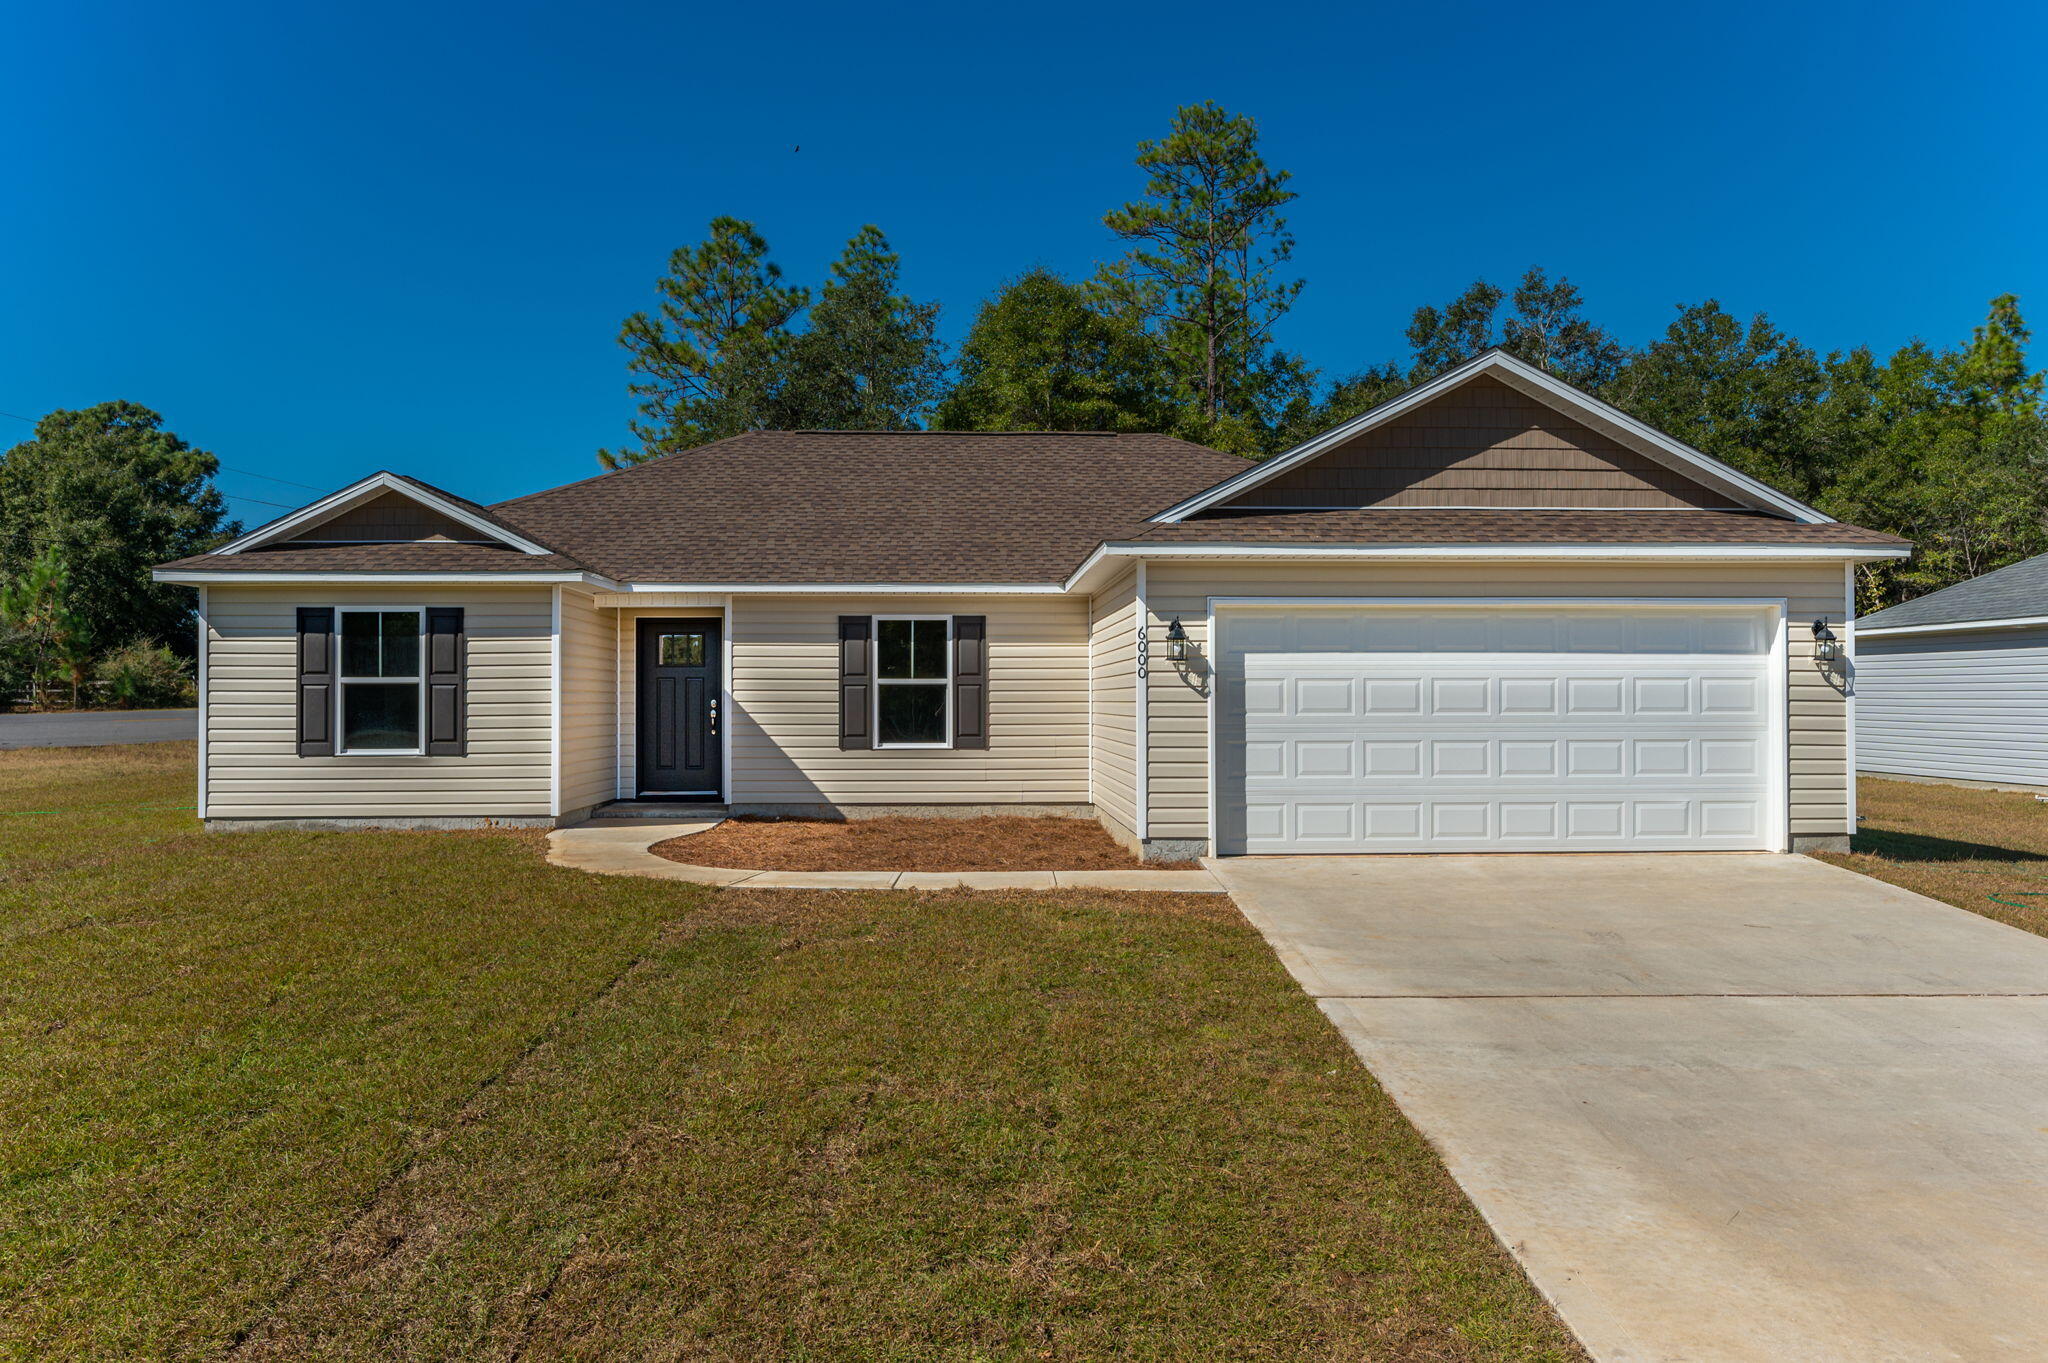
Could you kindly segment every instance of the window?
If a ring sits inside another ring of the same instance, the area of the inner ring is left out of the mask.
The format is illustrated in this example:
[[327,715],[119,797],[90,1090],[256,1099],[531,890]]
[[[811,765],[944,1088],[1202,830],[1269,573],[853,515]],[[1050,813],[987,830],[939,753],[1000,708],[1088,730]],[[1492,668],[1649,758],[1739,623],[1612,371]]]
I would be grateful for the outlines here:
[[876,675],[875,698],[875,734],[878,747],[949,747],[951,731],[951,618],[941,617],[875,617]]
[[419,610],[344,610],[340,614],[339,719],[340,753],[421,753],[421,618]]
[[658,664],[662,666],[703,666],[705,659],[705,634],[698,632],[677,634],[664,634],[659,636]]

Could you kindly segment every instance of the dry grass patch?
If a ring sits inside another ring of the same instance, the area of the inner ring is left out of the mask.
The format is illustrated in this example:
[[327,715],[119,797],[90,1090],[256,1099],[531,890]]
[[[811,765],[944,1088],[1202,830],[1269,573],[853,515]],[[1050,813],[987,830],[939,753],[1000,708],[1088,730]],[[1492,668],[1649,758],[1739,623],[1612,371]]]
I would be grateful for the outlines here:
[[2048,805],[2030,794],[1865,777],[1858,781],[1858,807],[1863,820],[1849,854],[1822,853],[1820,858],[2034,933],[2048,935]]
[[892,817],[838,821],[744,817],[730,819],[710,830],[654,845],[652,852],[678,862],[715,867],[785,871],[907,870],[944,872],[1141,869],[1184,869],[1196,863],[1145,863],[1132,856],[1093,820],[1061,817]]
[[1215,895],[725,893],[546,867],[531,834],[200,833],[177,804],[190,779],[190,745],[0,765],[0,811],[32,809],[34,872],[0,884],[0,927],[36,929],[0,942],[0,1357],[307,1360],[1578,1359],[1576,1348],[1416,1134],[1228,904]]

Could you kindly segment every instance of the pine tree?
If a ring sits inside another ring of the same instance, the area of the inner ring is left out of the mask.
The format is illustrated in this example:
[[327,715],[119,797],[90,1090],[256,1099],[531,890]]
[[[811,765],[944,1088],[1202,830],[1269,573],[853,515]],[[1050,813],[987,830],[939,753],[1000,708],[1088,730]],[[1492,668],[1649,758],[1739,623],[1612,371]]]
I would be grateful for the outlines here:
[[1094,285],[1106,312],[1133,316],[1145,326],[1158,346],[1180,415],[1180,433],[1225,448],[1248,452],[1267,447],[1282,410],[1307,386],[1308,372],[1299,360],[1275,348],[1271,332],[1302,289],[1302,281],[1279,278],[1295,244],[1279,211],[1297,195],[1286,187],[1291,174],[1269,169],[1259,152],[1257,124],[1209,102],[1179,108],[1166,138],[1140,143],[1136,163],[1147,173],[1146,196],[1106,215],[1104,224],[1130,247],[1124,259],[1103,268]]
[[[1442,310],[1427,306],[1417,309],[1405,334],[1413,352],[1410,381],[1421,382],[1496,346],[1585,390],[1597,391],[1613,380],[1628,354],[1611,335],[1583,317],[1581,292],[1566,277],[1550,278],[1542,267],[1531,267],[1511,295],[1485,280],[1476,281]],[[1503,301],[1510,306],[1506,317],[1499,316]]]
[[635,313],[623,323],[619,341],[631,354],[628,369],[639,377],[628,389],[641,402],[631,430],[641,443],[638,449],[599,451],[599,462],[609,469],[635,463],[768,424],[777,394],[790,322],[808,303],[808,290],[783,285],[781,268],[767,259],[767,245],[751,223],[724,216],[713,218],[707,240],[672,252],[667,273],[656,285],[661,297],[657,314]]
[[1135,431],[1156,429],[1169,421],[1157,396],[1152,351],[1142,331],[1125,316],[1105,315],[1093,306],[1087,289],[1040,267],[1018,277],[985,302],[962,345],[958,361],[959,383],[940,408],[934,425],[955,430]]
[[939,305],[916,302],[898,293],[900,260],[879,228],[869,224],[849,242],[811,312],[807,330],[789,344],[786,368],[774,404],[777,425],[793,429],[918,430],[944,393],[945,356],[936,334]]

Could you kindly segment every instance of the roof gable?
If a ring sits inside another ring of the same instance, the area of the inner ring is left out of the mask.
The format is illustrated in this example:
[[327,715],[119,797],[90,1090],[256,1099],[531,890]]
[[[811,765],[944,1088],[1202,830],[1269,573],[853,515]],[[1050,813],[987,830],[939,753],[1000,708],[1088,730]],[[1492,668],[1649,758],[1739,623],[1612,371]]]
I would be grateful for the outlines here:
[[1831,518],[1501,351],[1489,351],[1412,390],[1153,517],[1174,523],[1213,509],[1400,506],[1536,509],[1710,509],[1762,511],[1808,523],[1825,523]]
[[547,555],[551,551],[477,505],[402,475],[381,471],[242,535],[216,552],[227,556],[258,549],[278,550],[338,545],[437,542],[486,545],[532,555]]

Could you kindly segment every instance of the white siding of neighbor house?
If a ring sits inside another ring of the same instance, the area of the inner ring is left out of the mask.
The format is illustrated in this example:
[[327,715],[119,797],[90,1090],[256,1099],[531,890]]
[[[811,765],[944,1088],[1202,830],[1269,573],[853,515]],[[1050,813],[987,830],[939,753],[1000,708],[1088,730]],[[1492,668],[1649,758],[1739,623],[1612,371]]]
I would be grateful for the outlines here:
[[1092,597],[1090,608],[1089,674],[1093,796],[1098,814],[1135,838],[1136,821],[1136,571],[1128,568]]
[[[1810,623],[1825,613],[1839,630],[1846,604],[1844,567],[1836,562],[1760,564],[1599,563],[1453,564],[1198,563],[1155,560],[1148,565],[1147,600],[1155,665],[1150,668],[1149,815],[1148,839],[1206,839],[1208,832],[1207,614],[1209,597],[1381,597],[1432,596],[1500,598],[1589,597],[1783,598],[1787,600],[1791,834],[1837,836],[1850,831],[1847,703],[1841,690],[1823,675],[1813,657]],[[1164,661],[1157,642],[1176,615],[1196,645],[1197,664],[1178,668]]]
[[[553,710],[551,589],[546,586],[238,586],[223,583],[208,589],[207,818],[545,817],[549,810]],[[296,749],[296,608],[328,605],[402,607],[462,605],[469,642],[469,749],[467,757],[380,756],[298,757]]]
[[562,814],[571,814],[613,800],[616,794],[617,676],[616,612],[598,609],[590,593],[564,588],[561,607],[561,703],[560,806]]
[[1855,764],[1862,771],[2048,788],[2048,627],[1891,636],[1859,634],[1856,640],[1857,723]]
[[[731,657],[731,801],[748,804],[1084,804],[1088,801],[1089,623],[1086,598],[1032,595],[969,597],[748,596],[734,597],[727,634]],[[841,751],[838,746],[838,617],[853,614],[985,615],[988,622],[989,747],[985,750],[911,749]],[[649,609],[648,615],[689,613]],[[624,745],[630,756],[630,723]]]

